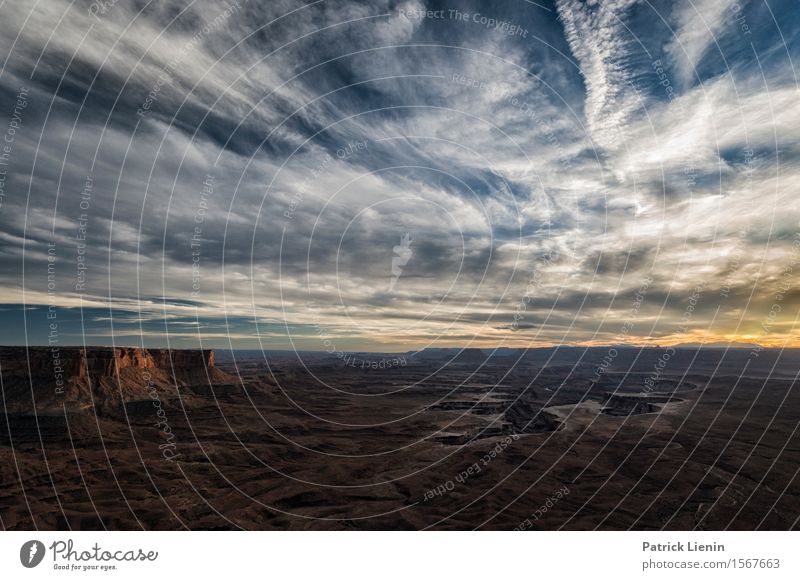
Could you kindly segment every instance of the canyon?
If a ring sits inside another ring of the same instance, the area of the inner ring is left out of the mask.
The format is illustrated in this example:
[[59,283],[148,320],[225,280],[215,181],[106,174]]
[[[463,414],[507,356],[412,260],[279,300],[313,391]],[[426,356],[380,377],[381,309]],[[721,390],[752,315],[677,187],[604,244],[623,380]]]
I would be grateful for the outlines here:
[[[749,350],[729,353],[676,349],[669,365],[658,367],[666,349],[619,349],[609,365],[608,348],[489,350],[430,349],[408,353],[353,353],[359,359],[379,363],[353,367],[333,354],[283,351],[194,351],[124,348],[60,348],[57,354],[63,384],[59,393],[52,349],[0,347],[3,413],[0,420],[0,522],[4,529],[30,530],[155,529],[498,529],[797,529],[800,488],[796,474],[800,454],[795,436],[800,418],[800,396],[794,386],[798,352],[766,349],[748,365]],[[559,489],[566,492],[546,513],[539,508]],[[401,356],[406,363],[402,368],[378,364]]]

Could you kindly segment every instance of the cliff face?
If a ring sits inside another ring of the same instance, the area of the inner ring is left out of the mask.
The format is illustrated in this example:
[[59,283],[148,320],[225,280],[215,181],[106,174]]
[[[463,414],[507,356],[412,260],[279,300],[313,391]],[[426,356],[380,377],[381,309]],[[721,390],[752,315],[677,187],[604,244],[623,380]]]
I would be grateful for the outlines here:
[[29,366],[31,374],[38,374],[55,366],[58,362],[67,376],[85,376],[89,374],[99,374],[112,375],[116,370],[126,368],[148,368],[198,370],[214,367],[214,352],[210,350],[176,350],[160,349],[89,347],[85,349],[77,347],[0,347],[0,362],[3,372],[23,372],[27,375]]
[[110,376],[119,370],[127,368],[148,369],[154,368],[166,370],[200,371],[214,367],[214,355],[212,350],[199,351],[131,348],[89,348],[80,350],[77,354],[80,366],[80,376],[95,374]]
[[210,350],[184,350],[90,347],[86,348],[70,347],[0,347],[0,371],[2,375],[6,412],[27,413],[39,413],[77,411],[93,408],[107,412],[115,412],[123,404],[160,397],[166,399],[177,396],[177,389],[188,386],[229,382],[233,379],[214,367],[214,353]]

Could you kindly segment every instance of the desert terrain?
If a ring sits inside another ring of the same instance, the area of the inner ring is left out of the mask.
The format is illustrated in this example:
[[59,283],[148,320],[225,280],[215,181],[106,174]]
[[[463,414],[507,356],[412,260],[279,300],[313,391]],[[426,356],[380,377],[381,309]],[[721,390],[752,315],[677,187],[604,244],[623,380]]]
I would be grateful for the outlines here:
[[0,429],[0,525],[8,530],[347,529],[367,530],[476,529],[516,530],[663,529],[795,529],[800,515],[798,427],[800,400],[795,384],[800,355],[792,350],[664,348],[429,349],[417,352],[337,354],[245,351],[174,351],[126,348],[62,348],[58,353],[59,380],[50,348],[0,347],[3,395]]

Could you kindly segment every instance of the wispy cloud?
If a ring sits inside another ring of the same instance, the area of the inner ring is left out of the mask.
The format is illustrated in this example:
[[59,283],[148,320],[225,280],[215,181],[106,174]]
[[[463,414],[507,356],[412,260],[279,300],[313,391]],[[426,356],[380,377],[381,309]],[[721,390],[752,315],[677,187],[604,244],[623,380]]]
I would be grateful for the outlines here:
[[670,58],[675,64],[676,75],[681,84],[691,83],[699,78],[698,67],[703,56],[710,50],[718,50],[718,43],[723,35],[737,29],[736,19],[742,15],[747,0],[698,0],[684,4],[679,4],[674,7],[674,37],[666,51]]
[[[797,20],[789,8],[774,7],[782,29],[759,22],[752,47],[726,2],[672,3],[558,1],[555,10],[468,2],[459,11],[410,19],[401,14],[434,7],[421,2],[329,3],[161,3],[139,12],[120,2],[96,19],[88,14],[89,5],[50,0],[24,11],[0,11],[0,48],[10,56],[0,80],[3,111],[11,111],[19,86],[30,87],[30,101],[15,137],[0,215],[0,302],[37,308],[57,303],[65,321],[80,322],[81,307],[92,317],[86,331],[105,341],[112,319],[118,335],[160,342],[169,331],[182,345],[204,337],[216,344],[291,346],[320,348],[315,327],[322,325],[349,347],[395,349],[427,344],[600,342],[615,340],[630,297],[648,275],[654,281],[631,339],[645,342],[679,335],[680,319],[696,286],[704,289],[690,331],[725,337],[759,324],[792,260],[792,238],[798,230],[796,186],[799,181],[797,86],[788,56],[797,54]],[[414,250],[391,292],[387,291],[395,245],[408,233]],[[86,286],[78,293],[78,236],[83,229]],[[56,242],[56,292],[47,291],[50,242]],[[725,55],[731,69],[701,66],[715,51]],[[28,311],[30,336],[41,336],[43,317]],[[523,39],[488,21],[513,23],[530,34]],[[81,194],[88,175],[93,179],[93,194],[82,206]],[[524,318],[513,331],[512,322],[524,298]],[[751,21],[756,17],[752,3],[740,7]],[[799,296],[789,292],[783,304],[795,304]]]

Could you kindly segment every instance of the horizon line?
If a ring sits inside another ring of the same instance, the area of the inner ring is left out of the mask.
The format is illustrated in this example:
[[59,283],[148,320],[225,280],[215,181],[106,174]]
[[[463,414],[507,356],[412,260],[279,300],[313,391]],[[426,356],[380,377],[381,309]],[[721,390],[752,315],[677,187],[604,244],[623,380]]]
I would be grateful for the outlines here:
[[97,348],[128,348],[154,350],[189,351],[252,351],[325,354],[335,356],[340,353],[405,354],[423,352],[427,350],[454,350],[463,351],[472,350],[491,351],[514,350],[577,349],[617,348],[634,349],[664,349],[669,348],[678,349],[751,350],[800,350],[800,345],[777,346],[773,345],[761,345],[756,343],[737,342],[726,345],[718,343],[639,344],[631,343],[579,344],[565,344],[522,346],[498,346],[494,347],[474,346],[459,346],[425,347],[421,349],[397,350],[359,350],[357,349],[336,351],[308,349],[274,348],[257,348],[218,346],[203,347],[130,345],[120,344],[113,345],[91,344],[61,344],[57,345],[37,344],[0,344],[0,348],[45,348],[49,349],[70,348],[86,349]]

